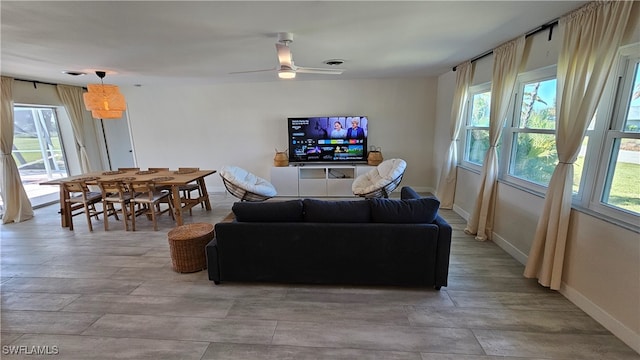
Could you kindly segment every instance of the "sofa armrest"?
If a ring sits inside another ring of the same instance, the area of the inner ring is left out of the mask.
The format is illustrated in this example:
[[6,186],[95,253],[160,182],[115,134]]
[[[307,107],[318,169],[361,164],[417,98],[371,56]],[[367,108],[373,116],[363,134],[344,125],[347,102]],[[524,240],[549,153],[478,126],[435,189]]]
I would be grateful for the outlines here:
[[219,284],[221,279],[220,274],[219,264],[218,257],[218,251],[217,240],[215,236],[205,247],[207,262],[207,266],[208,276],[210,281],[214,281],[215,284]]
[[450,252],[452,232],[452,228],[439,214],[433,223],[439,226],[436,256],[436,271],[435,288],[439,290],[441,286],[447,286],[448,271],[450,258]]

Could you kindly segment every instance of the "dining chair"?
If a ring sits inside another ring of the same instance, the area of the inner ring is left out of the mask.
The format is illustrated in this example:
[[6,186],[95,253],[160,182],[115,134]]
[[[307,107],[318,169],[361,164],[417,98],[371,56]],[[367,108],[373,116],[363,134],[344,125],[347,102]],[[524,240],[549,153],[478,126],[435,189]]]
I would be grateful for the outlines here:
[[[101,195],[103,207],[112,206],[113,208],[116,203],[120,205],[121,214],[123,218],[125,231],[128,231],[128,219],[129,215],[128,210],[128,206],[131,200],[132,196],[126,184],[120,180],[105,180],[97,182],[101,190]],[[105,215],[104,223],[105,231],[108,231],[108,216]],[[118,220],[117,213],[114,208],[114,214],[116,214],[116,220]]]
[[93,232],[93,228],[91,218],[94,217],[99,220],[98,215],[103,212],[96,209],[95,204],[100,202],[102,199],[102,194],[99,192],[92,192],[83,180],[62,181],[62,185],[65,191],[69,193],[69,197],[63,205],[69,221],[69,230],[74,230],[72,217],[85,213],[89,230]]
[[[188,184],[179,186],[179,189],[182,194],[182,198],[189,200],[193,199],[192,198],[191,193],[194,191],[198,191],[198,197],[201,198],[203,196],[201,188],[197,182],[193,182]],[[201,170],[197,167],[178,167],[178,173],[183,172],[193,172]],[[192,215],[192,206],[189,209],[189,214]],[[200,204],[203,209],[204,207],[204,200]]]
[[118,170],[121,171],[138,171],[141,169],[138,167],[119,167]]
[[[153,171],[168,171],[171,170],[167,167],[149,167],[148,170]],[[171,192],[171,186],[169,185],[158,185],[157,187],[156,185],[156,190],[166,190],[170,192]]]
[[[170,192],[156,189],[155,185],[153,181],[147,181],[142,180],[138,181],[132,181],[128,183],[129,190],[136,195],[130,199],[130,212],[132,220],[132,230],[136,231],[136,217],[140,215],[146,215],[151,218],[154,227],[154,231],[158,231],[157,222],[157,216],[158,216],[165,212],[169,212],[173,220],[173,209],[170,197]],[[169,207],[163,210],[160,205],[162,203],[166,203]],[[135,209],[136,205],[141,205],[138,210]]]

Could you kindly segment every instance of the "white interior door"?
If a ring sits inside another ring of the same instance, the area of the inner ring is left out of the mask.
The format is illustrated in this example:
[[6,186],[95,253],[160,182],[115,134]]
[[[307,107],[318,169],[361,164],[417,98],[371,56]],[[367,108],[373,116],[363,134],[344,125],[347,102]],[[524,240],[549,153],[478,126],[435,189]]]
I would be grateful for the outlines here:
[[129,125],[126,116],[121,119],[111,120],[101,120],[104,131],[105,142],[110,170],[114,170],[120,167],[135,167],[135,163],[132,143],[130,133]]

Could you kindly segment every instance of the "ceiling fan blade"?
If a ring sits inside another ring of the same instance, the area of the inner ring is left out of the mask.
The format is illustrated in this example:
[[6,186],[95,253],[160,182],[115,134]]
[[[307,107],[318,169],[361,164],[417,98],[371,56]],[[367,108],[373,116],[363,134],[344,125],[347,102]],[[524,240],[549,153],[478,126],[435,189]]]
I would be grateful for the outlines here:
[[280,67],[285,66],[291,68],[293,67],[292,62],[292,57],[290,49],[288,46],[280,43],[276,43],[276,46],[278,58],[280,66]]
[[338,69],[318,68],[314,68],[296,66],[295,71],[299,73],[320,74],[327,74],[331,75],[332,74],[339,75],[343,73],[345,69]]
[[278,70],[276,68],[272,68],[270,69],[250,70],[246,71],[229,72],[228,74],[236,74],[249,73],[266,72]]

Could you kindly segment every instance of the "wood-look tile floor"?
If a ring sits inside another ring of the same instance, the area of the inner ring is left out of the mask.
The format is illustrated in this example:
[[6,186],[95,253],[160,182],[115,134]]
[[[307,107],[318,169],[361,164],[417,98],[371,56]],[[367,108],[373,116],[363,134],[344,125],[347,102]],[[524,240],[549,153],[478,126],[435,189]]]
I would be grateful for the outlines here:
[[[158,232],[144,219],[137,221],[138,232],[125,232],[121,222],[110,221],[110,231],[104,232],[102,221],[94,221],[94,231],[89,233],[83,216],[74,217],[75,232],[60,228],[57,204],[36,210],[35,218],[25,222],[0,226],[1,342],[3,359],[263,359],[404,359],[439,360],[538,359],[640,359],[639,355],[558,293],[538,286],[536,280],[522,278],[523,266],[491,242],[479,242],[463,233],[464,220],[450,210],[440,212],[454,227],[449,284],[440,291],[427,288],[368,287],[230,283],[217,286],[208,281],[206,271],[189,274],[174,273],[171,268],[167,233],[174,225],[167,215],[161,216]],[[217,223],[228,214],[235,199],[229,195],[212,194],[213,211],[195,208],[185,221]],[[56,355],[33,356],[38,351]]]

